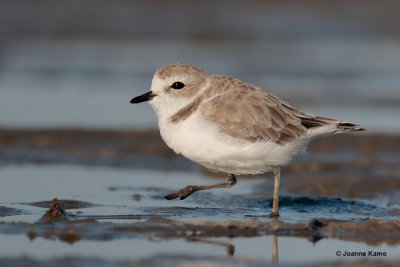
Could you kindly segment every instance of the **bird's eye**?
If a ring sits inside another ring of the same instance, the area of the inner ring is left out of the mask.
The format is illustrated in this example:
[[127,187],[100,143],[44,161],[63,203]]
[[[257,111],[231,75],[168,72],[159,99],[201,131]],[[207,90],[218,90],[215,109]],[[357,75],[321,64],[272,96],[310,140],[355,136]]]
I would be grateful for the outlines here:
[[174,89],[182,89],[185,85],[181,82],[175,82],[170,86]]

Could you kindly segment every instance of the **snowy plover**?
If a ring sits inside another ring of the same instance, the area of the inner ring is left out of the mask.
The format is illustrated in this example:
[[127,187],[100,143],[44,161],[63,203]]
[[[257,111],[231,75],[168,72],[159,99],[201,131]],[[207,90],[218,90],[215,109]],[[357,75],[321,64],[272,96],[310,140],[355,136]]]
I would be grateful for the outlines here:
[[170,200],[178,197],[182,200],[197,191],[215,188],[227,188],[237,184],[235,175],[248,174],[258,174],[272,171],[274,175],[274,195],[271,216],[278,216],[278,198],[281,167],[285,166],[294,156],[305,149],[306,145],[316,137],[350,131],[364,131],[355,124],[338,120],[315,116],[291,105],[278,97],[260,88],[237,79],[226,76],[210,74],[194,66],[186,64],[172,64],[161,68],[156,71],[152,81],[151,90],[143,95],[133,98],[130,103],[149,102],[157,114],[159,130],[165,143],[176,152],[209,169],[230,174],[224,183],[205,185],[189,185],[172,194],[165,197]]

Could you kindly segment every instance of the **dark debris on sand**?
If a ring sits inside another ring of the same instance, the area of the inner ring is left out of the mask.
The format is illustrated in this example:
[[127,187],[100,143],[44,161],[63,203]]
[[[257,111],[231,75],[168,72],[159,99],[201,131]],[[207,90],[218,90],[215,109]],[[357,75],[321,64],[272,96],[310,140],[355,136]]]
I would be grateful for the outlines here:
[[47,211],[42,217],[41,220],[45,222],[49,222],[65,220],[67,216],[67,214],[66,212],[61,206],[57,199],[58,198],[54,198],[51,203],[51,207]]

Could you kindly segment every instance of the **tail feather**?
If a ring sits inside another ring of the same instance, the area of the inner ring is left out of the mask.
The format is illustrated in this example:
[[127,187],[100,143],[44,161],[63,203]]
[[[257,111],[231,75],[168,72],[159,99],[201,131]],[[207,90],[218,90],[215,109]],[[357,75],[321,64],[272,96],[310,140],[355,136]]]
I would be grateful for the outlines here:
[[333,124],[340,130],[347,131],[365,131],[365,129],[363,128],[358,127],[359,125],[353,123],[327,118],[315,116],[313,117],[300,117],[301,121],[301,124],[308,129],[321,126]]
[[358,127],[359,125],[347,122],[340,122],[335,125],[340,129],[343,129],[345,131],[367,131],[363,128]]
[[313,128],[317,128],[321,126],[336,125],[337,132],[344,131],[365,131],[365,129],[358,127],[359,125],[348,122],[323,117],[315,116],[312,114],[304,111],[298,108],[293,106],[281,99],[276,96],[269,94],[269,97],[275,99],[283,107],[285,111],[294,116],[300,119],[301,123],[305,128],[309,129]]

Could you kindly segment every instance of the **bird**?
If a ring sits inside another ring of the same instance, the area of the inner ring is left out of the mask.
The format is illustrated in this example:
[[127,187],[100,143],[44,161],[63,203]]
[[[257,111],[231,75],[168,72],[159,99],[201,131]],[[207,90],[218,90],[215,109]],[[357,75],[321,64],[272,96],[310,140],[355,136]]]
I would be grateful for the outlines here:
[[192,65],[183,63],[177,63],[164,66],[155,71],[152,81],[150,91],[131,99],[130,103],[135,104],[148,101],[157,115],[160,134],[165,143],[176,153],[182,155],[192,161],[203,166],[212,171],[228,173],[226,181],[222,183],[203,185],[190,185],[164,197],[169,200],[177,198],[184,199],[197,191],[215,188],[228,188],[237,184],[236,176],[267,173],[272,172],[274,176],[274,188],[272,209],[269,216],[274,217],[280,216],[278,211],[280,176],[281,168],[288,164],[294,156],[304,151],[310,142],[319,137],[340,133],[365,130],[356,124],[339,120],[317,116],[304,111],[292,105],[273,94],[259,87],[229,76],[212,74]]

